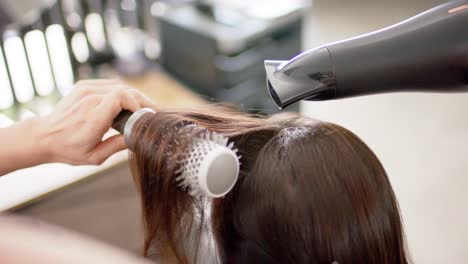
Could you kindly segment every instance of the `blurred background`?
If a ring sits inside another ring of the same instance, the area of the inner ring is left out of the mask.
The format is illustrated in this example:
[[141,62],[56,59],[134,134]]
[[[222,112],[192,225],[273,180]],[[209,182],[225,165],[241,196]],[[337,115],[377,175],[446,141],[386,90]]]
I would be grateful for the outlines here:
[[[2,31],[2,53],[0,65],[0,127],[2,118],[11,122],[33,115],[47,113],[59,98],[67,93],[74,81],[83,78],[117,77],[136,78],[153,71],[163,72],[193,94],[208,101],[229,101],[240,105],[247,111],[269,113],[277,111],[266,95],[262,60],[267,59],[288,59],[300,51],[338,40],[355,36],[388,26],[445,2],[441,0],[352,0],[278,1],[273,5],[268,1],[219,1],[89,0],[49,1],[25,0],[1,0],[0,27]],[[468,200],[468,125],[463,114],[468,111],[468,95],[461,94],[445,95],[407,93],[374,96],[327,102],[304,102],[291,108],[312,117],[338,123],[358,134],[376,153],[386,168],[400,203],[410,252],[415,263],[440,263],[461,262],[468,257],[468,210],[464,206]],[[45,199],[23,202],[4,208],[15,213],[36,217],[95,237],[136,253],[141,249],[141,234],[138,199],[125,162],[120,162],[104,172],[86,172],[93,176],[61,189],[47,195]],[[4,196],[2,186],[9,183],[0,177],[0,197]],[[13,192],[22,192],[21,186]]]

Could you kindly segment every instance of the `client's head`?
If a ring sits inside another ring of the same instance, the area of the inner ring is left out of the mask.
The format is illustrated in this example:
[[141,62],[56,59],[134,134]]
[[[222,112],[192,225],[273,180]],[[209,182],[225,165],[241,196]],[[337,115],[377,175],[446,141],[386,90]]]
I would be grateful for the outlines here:
[[[147,256],[153,253],[172,263],[208,263],[203,259],[216,259],[221,263],[358,263],[391,264],[407,263],[404,238],[398,206],[390,183],[383,167],[372,151],[353,133],[340,126],[307,118],[294,114],[281,114],[266,118],[254,117],[225,110],[205,112],[164,111],[145,115],[136,125],[133,138],[136,144],[132,152],[132,169],[136,184],[141,194],[146,238],[144,252]],[[181,129],[188,124],[194,124],[225,136],[235,143],[240,155],[241,169],[238,181],[230,193],[224,197],[211,200],[191,196],[177,185],[178,162],[197,131]],[[215,245],[210,248],[210,236]]]

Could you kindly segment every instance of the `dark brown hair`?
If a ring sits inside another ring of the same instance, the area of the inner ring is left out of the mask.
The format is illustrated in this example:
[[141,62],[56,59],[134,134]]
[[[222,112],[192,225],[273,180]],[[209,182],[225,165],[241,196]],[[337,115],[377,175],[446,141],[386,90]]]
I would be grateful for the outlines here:
[[[223,109],[209,112],[185,111],[159,111],[155,114],[147,114],[137,124],[133,138],[135,144],[131,154],[132,172],[141,194],[145,232],[144,255],[151,255],[152,250],[167,261],[179,263],[193,263],[208,256],[200,256],[202,232],[210,231],[216,242],[216,252],[221,263],[335,263],[408,264],[402,225],[396,198],[384,169],[374,153],[353,133],[337,125],[310,119],[296,114],[280,114],[267,118],[256,117]],[[241,158],[241,170],[238,181],[232,191],[223,198],[215,199],[210,203],[205,199],[192,197],[179,187],[176,180],[178,165],[192,139],[200,130],[187,128],[191,123],[229,137],[234,142]]]

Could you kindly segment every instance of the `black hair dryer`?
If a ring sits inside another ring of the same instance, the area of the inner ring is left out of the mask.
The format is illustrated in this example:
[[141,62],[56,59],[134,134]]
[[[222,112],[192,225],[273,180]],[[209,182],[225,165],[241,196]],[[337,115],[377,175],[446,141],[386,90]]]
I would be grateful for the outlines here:
[[265,61],[268,89],[275,103],[281,108],[302,100],[328,100],[374,94],[396,92],[468,92],[468,0],[452,2],[439,6],[400,23],[384,29],[358,37],[326,45],[303,53],[288,61]]

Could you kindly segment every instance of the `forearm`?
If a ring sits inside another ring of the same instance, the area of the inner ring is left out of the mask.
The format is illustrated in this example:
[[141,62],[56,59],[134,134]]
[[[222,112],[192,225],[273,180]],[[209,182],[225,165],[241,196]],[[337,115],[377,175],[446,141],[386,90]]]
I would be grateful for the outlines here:
[[112,155],[127,148],[122,135],[117,135],[103,140],[103,136],[110,129],[113,119],[123,110],[134,112],[144,107],[154,107],[153,103],[139,91],[132,89],[116,80],[89,80],[77,83],[70,94],[61,100],[53,112],[46,116],[33,118],[16,124],[7,128],[0,128],[0,176],[16,170],[52,162],[65,163],[73,165],[99,165]]
[[32,118],[9,127],[0,129],[0,176],[19,169],[35,166],[47,162],[47,155],[41,149],[41,139],[37,132],[37,126],[40,118]]

